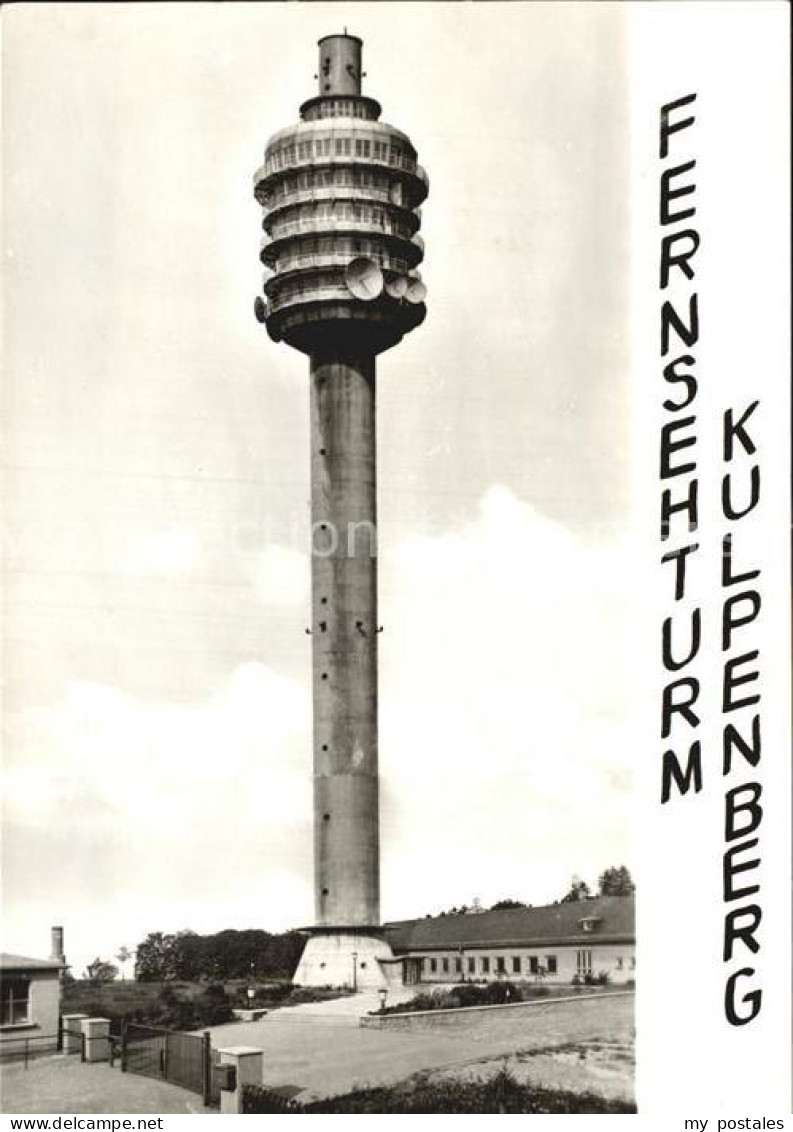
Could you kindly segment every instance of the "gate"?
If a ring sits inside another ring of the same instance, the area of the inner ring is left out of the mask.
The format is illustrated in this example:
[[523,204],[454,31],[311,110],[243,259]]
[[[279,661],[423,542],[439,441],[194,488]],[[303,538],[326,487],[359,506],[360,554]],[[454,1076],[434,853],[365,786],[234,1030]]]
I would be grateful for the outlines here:
[[209,1032],[199,1035],[164,1029],[126,1021],[114,1037],[120,1046],[121,1069],[170,1083],[200,1094],[206,1107],[219,1103],[219,1091],[215,1086],[213,1068],[215,1060]]

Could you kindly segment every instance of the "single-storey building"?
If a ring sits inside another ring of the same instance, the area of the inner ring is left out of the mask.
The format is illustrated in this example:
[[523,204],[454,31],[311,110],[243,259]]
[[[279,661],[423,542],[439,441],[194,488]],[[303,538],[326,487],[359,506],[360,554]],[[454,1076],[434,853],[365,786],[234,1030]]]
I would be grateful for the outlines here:
[[58,959],[44,960],[3,953],[0,957],[0,1055],[6,1057],[23,1053],[27,1041],[29,1052],[33,1055],[57,1048],[60,1017],[60,998],[62,961]]
[[599,976],[614,984],[625,984],[635,979],[635,903],[633,895],[599,897],[538,907],[521,907],[474,913],[454,914],[384,924],[383,931],[395,955],[394,964],[401,964],[403,981],[408,984],[484,980],[542,980],[558,983],[584,982]]

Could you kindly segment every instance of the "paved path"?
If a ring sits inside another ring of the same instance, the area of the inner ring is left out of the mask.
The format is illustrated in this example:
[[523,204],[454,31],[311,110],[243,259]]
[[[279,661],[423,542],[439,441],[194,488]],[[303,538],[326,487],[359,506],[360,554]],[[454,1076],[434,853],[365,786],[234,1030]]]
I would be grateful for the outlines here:
[[213,1046],[250,1045],[264,1050],[264,1083],[281,1087],[307,1100],[347,1092],[354,1088],[396,1083],[420,1071],[470,1064],[523,1049],[537,1049],[588,1038],[629,1035],[632,1030],[634,1001],[632,996],[556,1005],[544,1002],[541,1010],[474,1012],[455,1025],[417,1031],[394,1031],[358,1027],[358,1011],[353,1004],[363,1005],[364,995],[311,1006],[325,1008],[311,1011],[304,1007],[278,1009],[258,1021],[212,1028]]
[[[357,1025],[359,1018],[365,1014],[378,1011],[380,1007],[380,999],[377,991],[367,991],[334,999],[302,1004],[297,1006],[276,1008],[268,1011],[268,1017],[281,1021],[296,1021],[307,1019],[331,1018],[336,1020],[347,1019],[350,1025]],[[407,1002],[415,996],[415,987],[399,987],[388,990],[387,1004],[391,1006]]]
[[178,1087],[131,1073],[123,1073],[105,1063],[81,1064],[78,1057],[62,1055],[32,1060],[27,1069],[15,1063],[5,1065],[0,1076],[1,1110],[5,1113],[63,1114],[68,1115],[88,1113],[193,1114],[210,1114],[202,1106],[201,1097]]

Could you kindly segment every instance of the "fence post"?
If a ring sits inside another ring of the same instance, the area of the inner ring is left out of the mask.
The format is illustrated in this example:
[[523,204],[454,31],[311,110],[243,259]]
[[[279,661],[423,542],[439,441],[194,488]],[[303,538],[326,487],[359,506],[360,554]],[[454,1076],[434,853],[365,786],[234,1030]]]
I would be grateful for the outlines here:
[[82,1052],[83,1039],[81,1026],[83,1020],[87,1018],[87,1014],[68,1014],[61,1017],[61,1040],[63,1052],[67,1054]]
[[92,1062],[109,1060],[109,1053],[108,1049],[109,1039],[110,1019],[95,1017],[84,1019],[81,1024],[84,1038],[84,1059]]
[[24,1068],[26,1071],[28,1067],[29,1051],[29,1039],[25,1037],[24,1048]]
[[127,1019],[123,1018],[121,1022],[121,1048],[120,1067],[122,1072],[127,1072],[128,1050]]
[[204,1107],[209,1107],[211,1102],[212,1084],[211,1034],[209,1030],[203,1032],[202,1039],[203,1101]]
[[246,1084],[261,1086],[263,1082],[263,1051],[257,1048],[238,1046],[219,1050],[221,1064],[233,1066],[236,1071],[235,1086],[233,1090],[222,1089],[220,1097],[220,1114],[243,1114],[243,1091]]

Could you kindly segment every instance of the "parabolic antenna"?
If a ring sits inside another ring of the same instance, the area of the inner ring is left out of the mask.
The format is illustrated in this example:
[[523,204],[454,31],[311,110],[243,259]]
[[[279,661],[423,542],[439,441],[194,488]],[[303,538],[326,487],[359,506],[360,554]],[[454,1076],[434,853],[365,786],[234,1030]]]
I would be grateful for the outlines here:
[[371,301],[375,299],[382,293],[384,286],[384,279],[382,271],[375,261],[367,257],[356,257],[348,265],[345,271],[345,282],[349,290],[354,297],[363,301]]
[[413,278],[409,283],[405,296],[406,300],[413,304],[419,304],[425,301],[427,289],[424,283],[419,278]]
[[409,281],[407,277],[403,275],[398,275],[386,282],[385,287],[386,292],[394,298],[399,299],[403,298],[406,294],[409,285]]
[[267,310],[267,306],[261,296],[256,296],[254,303],[254,313],[258,322],[263,324],[266,320]]

